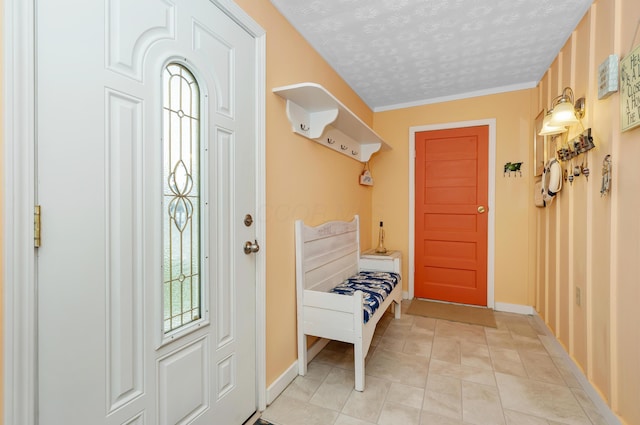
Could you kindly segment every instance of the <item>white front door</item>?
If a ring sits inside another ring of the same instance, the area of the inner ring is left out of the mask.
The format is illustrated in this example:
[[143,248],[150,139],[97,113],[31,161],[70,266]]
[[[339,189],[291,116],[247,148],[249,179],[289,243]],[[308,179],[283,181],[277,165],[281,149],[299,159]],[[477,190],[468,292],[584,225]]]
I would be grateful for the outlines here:
[[37,253],[38,378],[38,424],[45,425],[242,424],[256,409],[256,344],[255,253],[244,254],[245,241],[255,242],[256,224],[245,223],[246,214],[255,217],[256,123],[256,40],[210,0],[36,0],[36,86],[37,202],[42,208],[42,243]]

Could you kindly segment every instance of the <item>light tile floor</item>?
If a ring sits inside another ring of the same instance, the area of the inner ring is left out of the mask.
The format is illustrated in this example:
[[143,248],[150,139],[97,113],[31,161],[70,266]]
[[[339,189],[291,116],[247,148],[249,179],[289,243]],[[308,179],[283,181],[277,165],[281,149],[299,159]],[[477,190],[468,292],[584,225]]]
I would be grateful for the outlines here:
[[[496,312],[497,329],[410,315],[403,313],[402,319],[396,320],[388,313],[379,321],[366,362],[365,392],[354,391],[353,345],[331,341],[309,365],[307,376],[298,376],[262,414],[263,418],[277,425],[418,425],[432,424],[453,425],[469,424],[484,425],[601,425],[607,423],[572,373],[563,356],[532,317]],[[402,307],[405,312],[410,302],[405,300]]]

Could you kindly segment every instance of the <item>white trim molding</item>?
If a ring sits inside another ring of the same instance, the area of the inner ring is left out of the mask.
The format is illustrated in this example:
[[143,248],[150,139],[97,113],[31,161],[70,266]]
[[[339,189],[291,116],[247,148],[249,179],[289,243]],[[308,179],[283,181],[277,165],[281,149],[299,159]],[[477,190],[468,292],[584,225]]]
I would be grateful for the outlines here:
[[[4,403],[3,424],[36,425],[37,363],[37,312],[35,254],[33,243],[33,210],[36,197],[35,186],[35,14],[34,1],[16,0],[5,0],[2,32],[4,73],[2,82],[3,88],[4,155],[3,160],[3,234],[4,256],[3,273],[4,377],[3,383]],[[265,410],[267,397],[266,382],[266,220],[264,216],[266,197],[266,32],[245,12],[231,0],[210,0],[255,38],[256,56],[256,162],[256,237],[261,243],[261,252],[256,257],[256,362],[257,410]]]
[[580,368],[573,360],[566,351],[538,313],[534,310],[533,316],[538,328],[543,329],[546,337],[545,341],[549,343],[552,347],[547,347],[548,352],[550,348],[553,353],[558,353],[562,359],[569,367],[572,374],[576,379],[580,385],[581,389],[585,392],[607,424],[612,425],[621,425],[621,421],[613,412],[589,381]]
[[275,400],[287,387],[298,375],[298,364],[296,360],[267,388],[267,405],[272,404]]
[[33,243],[33,214],[35,194],[34,173],[34,149],[35,145],[34,122],[35,59],[34,54],[34,1],[4,0],[3,44],[4,54],[3,100],[4,146],[3,183],[4,241],[3,275],[4,309],[4,349],[4,424],[34,425],[36,420],[36,338],[35,255]]
[[510,313],[514,313],[524,315],[535,315],[535,310],[532,306],[515,304],[496,302],[494,308],[495,311]]
[[256,272],[256,328],[257,372],[258,410],[263,412],[267,404],[266,381],[266,342],[267,332],[266,325],[267,321],[266,302],[266,254],[268,247],[266,235],[266,123],[266,34],[263,29],[261,34],[255,34],[257,53],[257,103],[258,107],[257,116],[257,148],[256,193],[257,220],[256,225],[256,239],[261,241],[262,253],[257,257]]
[[[286,388],[298,375],[298,363],[296,359],[289,368],[286,369],[284,373],[279,376],[267,389],[267,405],[270,405]],[[307,349],[307,361],[310,362],[326,347],[331,340],[323,338],[319,338],[312,346]]]
[[414,289],[415,279],[415,162],[415,136],[417,132],[470,127],[477,126],[488,126],[489,133],[488,172],[488,228],[487,251],[487,308],[494,308],[495,251],[495,183],[496,139],[496,118],[478,120],[444,123],[431,125],[413,126],[409,128],[409,183],[409,245],[408,249],[409,255],[408,263],[409,279],[409,299],[413,299],[415,295]]
[[538,80],[518,84],[510,85],[475,91],[446,96],[418,100],[404,103],[379,106],[373,108],[374,113],[381,112],[426,105],[470,98],[484,96],[534,88],[538,85]]

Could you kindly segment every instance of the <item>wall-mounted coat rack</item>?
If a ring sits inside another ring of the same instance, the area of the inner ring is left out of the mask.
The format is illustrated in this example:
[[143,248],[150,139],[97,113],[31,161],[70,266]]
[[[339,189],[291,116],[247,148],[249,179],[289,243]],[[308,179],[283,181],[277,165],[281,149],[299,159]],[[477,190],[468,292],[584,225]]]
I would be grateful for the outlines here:
[[557,159],[564,162],[570,161],[564,171],[564,180],[572,184],[575,178],[576,178],[583,174],[587,180],[590,174],[590,170],[588,166],[587,157],[586,155],[580,163],[574,163],[573,159],[587,152],[595,147],[591,133],[591,128],[589,128],[560,148],[557,152]]
[[587,152],[595,147],[591,133],[591,128],[587,128],[583,133],[571,140],[568,144],[557,151],[558,159],[561,161],[567,161],[579,155]]
[[513,172],[515,176],[519,176],[522,177],[522,173],[521,168],[523,162],[508,162],[504,164],[503,173],[503,177],[507,175],[511,178],[511,173]]
[[356,160],[363,162],[368,161],[372,154],[382,149],[387,150],[391,148],[387,143],[352,112],[323,87],[314,83],[301,83],[292,85],[274,88],[273,92],[286,99],[286,113],[294,132]]

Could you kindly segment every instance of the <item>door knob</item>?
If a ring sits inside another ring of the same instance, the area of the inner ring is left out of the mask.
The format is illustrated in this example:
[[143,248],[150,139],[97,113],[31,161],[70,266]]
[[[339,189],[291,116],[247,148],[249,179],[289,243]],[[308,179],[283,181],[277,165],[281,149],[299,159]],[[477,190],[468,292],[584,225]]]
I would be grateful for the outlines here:
[[249,241],[246,241],[244,245],[244,253],[248,255],[252,253],[256,253],[258,252],[260,248],[258,243],[256,239],[253,243]]
[[485,212],[486,211],[484,206],[478,206],[477,210],[479,214],[480,213],[481,214]]

